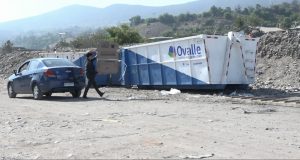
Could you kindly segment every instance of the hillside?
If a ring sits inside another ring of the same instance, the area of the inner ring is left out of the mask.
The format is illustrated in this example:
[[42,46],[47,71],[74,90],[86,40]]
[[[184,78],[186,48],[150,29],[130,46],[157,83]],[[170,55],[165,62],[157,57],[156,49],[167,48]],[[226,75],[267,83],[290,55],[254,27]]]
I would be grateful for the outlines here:
[[237,8],[224,8],[213,6],[207,11],[199,14],[187,13],[182,13],[178,15],[165,14],[161,15],[157,18],[143,18],[140,16],[131,17],[130,21],[130,25],[136,29],[141,35],[147,38],[152,37],[175,37],[173,38],[183,37],[201,34],[218,34],[222,35],[227,33],[229,31],[243,31],[248,35],[256,26],[277,27],[284,29],[295,27],[300,24],[300,5],[299,1],[294,1],[291,3],[286,3],[278,4],[267,7],[256,5],[255,7]]
[[228,7],[235,8],[239,6],[242,7],[254,6],[257,4],[264,6],[269,6],[271,1],[271,4],[278,4],[284,2],[290,2],[293,0],[274,0],[270,1],[256,0],[242,0],[244,1],[236,0],[212,0],[208,1],[202,0],[191,2],[183,4],[159,7],[144,6],[138,5],[130,5],[120,4],[114,5],[104,8],[99,8],[87,6],[75,5],[70,6],[59,9],[48,13],[33,17],[2,23],[0,23],[0,31],[20,31],[35,30],[72,27],[72,26],[87,27],[99,27],[115,25],[122,22],[128,22],[129,19],[134,16],[139,15],[145,18],[152,17],[156,17],[164,13],[167,13],[177,15],[181,13],[200,13],[206,11],[208,11],[211,6],[221,7],[223,8]]

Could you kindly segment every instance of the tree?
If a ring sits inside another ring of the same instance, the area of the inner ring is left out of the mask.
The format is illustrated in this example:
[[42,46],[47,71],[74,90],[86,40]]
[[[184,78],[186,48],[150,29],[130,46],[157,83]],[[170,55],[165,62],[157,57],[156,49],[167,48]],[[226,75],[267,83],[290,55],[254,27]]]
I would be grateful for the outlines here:
[[55,47],[58,48],[65,48],[70,46],[70,44],[64,41],[59,41],[61,42],[57,43]]
[[221,8],[217,8],[216,6],[212,6],[210,9],[210,13],[211,13],[213,17],[218,17],[223,16],[223,9]]
[[167,13],[164,14],[159,16],[159,20],[160,22],[168,25],[172,25],[175,21],[175,20],[174,16]]
[[235,20],[234,24],[235,26],[239,31],[242,30],[245,24],[244,19],[243,21],[242,17],[237,17]]
[[136,26],[142,23],[143,23],[143,18],[142,20],[141,16],[137,15],[139,16],[135,16],[129,19],[130,23],[130,26]]
[[224,17],[225,19],[230,20],[233,18],[232,14],[229,12],[225,12]]
[[143,41],[143,39],[138,32],[134,30],[127,25],[124,24],[118,27],[114,27],[108,28],[106,30],[109,34],[111,39],[115,42],[121,45],[126,44],[139,43]]
[[83,43],[85,43],[81,40],[83,39],[77,38],[75,40],[70,42],[70,43],[73,47],[78,49],[83,47],[84,46]]
[[281,23],[283,28],[287,29],[291,27],[292,26],[292,22],[290,18],[289,17],[285,17],[282,21]]
[[261,24],[261,19],[254,14],[250,14],[252,15],[248,16],[248,20],[250,25],[255,26],[257,26]]
[[204,18],[210,17],[211,15],[211,13],[209,12],[204,12],[203,15]]
[[5,53],[11,53],[13,50],[13,43],[9,40],[5,42],[2,47],[2,51]]
[[148,18],[145,20],[147,24],[158,22],[158,19],[156,18]]

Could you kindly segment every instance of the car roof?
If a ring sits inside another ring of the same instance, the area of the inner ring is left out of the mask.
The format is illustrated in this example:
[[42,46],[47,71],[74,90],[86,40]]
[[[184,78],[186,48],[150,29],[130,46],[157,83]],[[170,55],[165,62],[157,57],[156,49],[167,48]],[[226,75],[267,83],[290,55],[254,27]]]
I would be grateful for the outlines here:
[[28,59],[27,61],[37,60],[40,61],[45,60],[56,59],[60,59],[67,60],[69,59],[61,58],[32,58],[34,59]]

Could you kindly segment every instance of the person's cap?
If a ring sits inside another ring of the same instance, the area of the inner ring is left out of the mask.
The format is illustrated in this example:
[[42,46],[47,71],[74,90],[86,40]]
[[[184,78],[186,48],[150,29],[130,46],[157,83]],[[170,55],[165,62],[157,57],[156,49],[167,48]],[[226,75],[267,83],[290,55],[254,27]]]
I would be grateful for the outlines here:
[[89,52],[86,54],[86,57],[89,57],[93,55],[93,53]]
[[86,55],[86,57],[89,57],[97,53],[94,52],[96,51],[89,51]]

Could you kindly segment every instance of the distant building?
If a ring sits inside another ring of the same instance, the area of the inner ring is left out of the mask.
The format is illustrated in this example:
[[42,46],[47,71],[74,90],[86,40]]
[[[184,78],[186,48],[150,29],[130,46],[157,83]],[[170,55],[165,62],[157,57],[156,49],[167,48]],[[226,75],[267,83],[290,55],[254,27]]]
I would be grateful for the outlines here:
[[296,30],[300,30],[300,25],[292,28],[289,29]]
[[152,37],[147,39],[151,42],[155,42],[160,41],[173,39],[173,37]]
[[272,27],[257,27],[258,30],[264,33],[275,32],[282,32],[286,30],[280,29],[282,28]]

